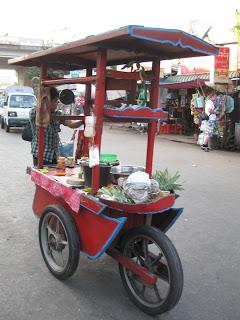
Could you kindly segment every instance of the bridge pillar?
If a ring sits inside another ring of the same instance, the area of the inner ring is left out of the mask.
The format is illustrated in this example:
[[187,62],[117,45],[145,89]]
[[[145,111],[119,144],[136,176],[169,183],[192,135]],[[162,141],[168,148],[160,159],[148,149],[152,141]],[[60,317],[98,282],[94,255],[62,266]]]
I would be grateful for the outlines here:
[[26,82],[25,76],[26,68],[22,67],[19,67],[16,69],[18,81],[18,85],[22,85],[23,87],[25,84],[25,80]]

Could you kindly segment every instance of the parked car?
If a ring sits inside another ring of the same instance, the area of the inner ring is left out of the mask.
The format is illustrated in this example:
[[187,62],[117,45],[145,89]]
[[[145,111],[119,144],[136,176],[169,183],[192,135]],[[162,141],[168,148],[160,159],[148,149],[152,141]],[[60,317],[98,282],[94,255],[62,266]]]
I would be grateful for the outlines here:
[[4,96],[4,103],[3,107],[3,111],[1,117],[1,128],[6,130],[8,133],[11,127],[23,127],[28,123],[30,109],[36,105],[36,98],[31,87],[19,86],[10,86],[5,89]]
[[3,108],[4,104],[4,100],[3,99],[1,100],[0,98],[0,123],[1,121],[2,116],[3,118],[4,113],[4,109]]

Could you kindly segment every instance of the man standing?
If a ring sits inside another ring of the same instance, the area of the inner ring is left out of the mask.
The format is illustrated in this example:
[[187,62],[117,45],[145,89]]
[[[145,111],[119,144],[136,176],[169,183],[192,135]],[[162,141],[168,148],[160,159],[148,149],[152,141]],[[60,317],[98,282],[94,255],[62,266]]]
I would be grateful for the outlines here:
[[207,100],[205,104],[205,113],[209,118],[207,121],[207,127],[206,134],[203,145],[202,144],[201,149],[207,152],[210,150],[209,145],[211,138],[213,135],[214,129],[216,125],[216,117],[217,111],[215,108],[214,103],[216,99],[217,96],[215,92],[211,92],[213,93],[210,93]]

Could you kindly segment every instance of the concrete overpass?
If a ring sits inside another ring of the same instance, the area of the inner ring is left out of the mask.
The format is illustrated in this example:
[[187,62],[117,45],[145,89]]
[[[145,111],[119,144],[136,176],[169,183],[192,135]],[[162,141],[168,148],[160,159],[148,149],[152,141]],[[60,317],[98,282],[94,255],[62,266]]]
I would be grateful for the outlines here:
[[6,36],[2,37],[0,37],[0,69],[7,69],[16,70],[18,78],[18,82],[20,85],[24,85],[24,76],[26,68],[22,67],[15,67],[8,65],[8,61],[9,59],[29,54],[38,51],[45,49],[48,47],[53,46],[53,44],[46,44],[43,40],[39,39],[16,38],[10,37]]

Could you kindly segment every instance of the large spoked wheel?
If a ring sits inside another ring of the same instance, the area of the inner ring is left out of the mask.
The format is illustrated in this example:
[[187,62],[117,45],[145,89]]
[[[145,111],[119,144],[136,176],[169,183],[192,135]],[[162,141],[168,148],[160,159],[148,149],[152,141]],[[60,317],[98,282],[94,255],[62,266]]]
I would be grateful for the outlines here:
[[156,281],[153,285],[149,285],[137,275],[120,264],[119,265],[119,269],[123,284],[131,300],[142,310],[146,313],[152,315],[160,314],[173,308],[178,302],[181,296],[183,287],[183,275],[182,266],[176,250],[172,243],[166,235],[158,229],[150,226],[144,226],[129,233],[129,235],[123,239],[121,246],[123,255],[129,257],[136,263],[141,266],[143,266],[151,273],[157,276]]
[[57,206],[50,206],[46,208],[39,222],[39,240],[41,252],[45,262],[48,268],[55,277],[62,280],[71,276],[76,270],[78,265],[79,259],[80,246],[78,234],[73,220],[66,210]]

